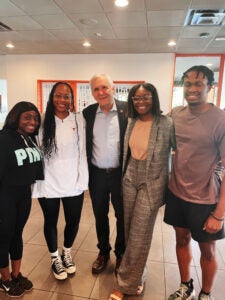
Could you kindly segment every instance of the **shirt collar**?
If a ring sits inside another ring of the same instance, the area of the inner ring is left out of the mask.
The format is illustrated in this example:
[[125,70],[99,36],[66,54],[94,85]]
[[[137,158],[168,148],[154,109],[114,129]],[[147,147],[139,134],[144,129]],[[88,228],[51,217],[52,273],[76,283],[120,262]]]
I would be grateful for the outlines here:
[[58,122],[66,122],[66,121],[71,119],[72,114],[70,111],[69,114],[66,118],[62,119],[61,119],[55,115],[55,121]]
[[[114,99],[113,105],[110,111],[110,112],[117,111],[117,107]],[[96,115],[98,113],[102,113],[102,111],[100,107],[100,106],[99,104],[96,112]]]

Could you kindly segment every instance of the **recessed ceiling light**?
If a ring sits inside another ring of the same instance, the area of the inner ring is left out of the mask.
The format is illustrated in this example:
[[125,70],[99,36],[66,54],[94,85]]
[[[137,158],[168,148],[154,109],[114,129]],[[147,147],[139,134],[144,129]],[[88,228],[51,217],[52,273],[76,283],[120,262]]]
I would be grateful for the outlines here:
[[117,0],[114,2],[116,6],[120,7],[124,7],[128,5],[129,1],[127,0]]
[[11,49],[15,47],[12,43],[8,43],[7,45],[6,43],[6,47]]
[[95,25],[99,22],[95,19],[90,19],[86,18],[88,19],[80,19],[79,22],[84,25],[91,26]]
[[176,42],[174,41],[170,41],[169,43],[168,41],[168,46],[175,46],[176,44]]
[[102,37],[102,34],[98,32],[97,32],[94,34],[98,37]]
[[218,41],[225,41],[225,36],[220,36],[222,37],[216,37],[215,40]]
[[199,36],[202,38],[206,38],[209,37],[210,34],[206,32],[205,33],[201,33]]
[[87,41],[86,40],[83,44],[84,47],[90,47],[91,45],[91,43]]
[[205,64],[209,67],[210,67],[214,64],[210,63]]

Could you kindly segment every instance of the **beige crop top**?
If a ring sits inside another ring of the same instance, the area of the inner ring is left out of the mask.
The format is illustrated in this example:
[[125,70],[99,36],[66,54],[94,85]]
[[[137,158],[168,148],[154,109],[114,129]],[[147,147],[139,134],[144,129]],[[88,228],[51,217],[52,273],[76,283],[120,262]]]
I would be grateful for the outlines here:
[[130,137],[129,144],[131,151],[131,155],[134,159],[141,160],[146,160],[147,156],[148,145],[151,127],[152,125],[152,120],[148,121],[145,121],[137,120],[135,124]]

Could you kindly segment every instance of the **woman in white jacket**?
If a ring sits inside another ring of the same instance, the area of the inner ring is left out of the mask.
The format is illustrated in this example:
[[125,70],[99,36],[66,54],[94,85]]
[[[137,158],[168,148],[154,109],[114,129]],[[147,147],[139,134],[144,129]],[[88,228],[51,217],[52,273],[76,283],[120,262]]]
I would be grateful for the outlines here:
[[[84,196],[84,192],[88,187],[88,172],[86,156],[85,125],[82,114],[74,113],[74,100],[73,91],[70,85],[65,82],[57,82],[53,87],[50,93],[45,114],[39,136],[39,142],[44,159],[44,171],[45,181],[39,181],[34,185],[33,194],[33,198],[38,198],[44,217],[44,234],[51,257],[52,269],[55,278],[61,280],[67,278],[67,274],[74,274],[76,271],[76,266],[72,259],[71,252],[71,248],[77,234],[80,220]],[[60,201],[62,201],[65,219],[64,242],[61,255],[59,254],[57,232],[57,227],[60,205]]]

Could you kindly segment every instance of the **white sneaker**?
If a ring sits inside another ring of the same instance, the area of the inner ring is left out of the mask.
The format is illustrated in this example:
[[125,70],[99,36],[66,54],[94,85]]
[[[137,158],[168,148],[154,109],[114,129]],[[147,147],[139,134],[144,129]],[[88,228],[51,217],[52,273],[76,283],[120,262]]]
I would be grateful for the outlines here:
[[214,299],[211,294],[208,295],[202,292],[201,291],[198,297],[198,300],[214,300]]

